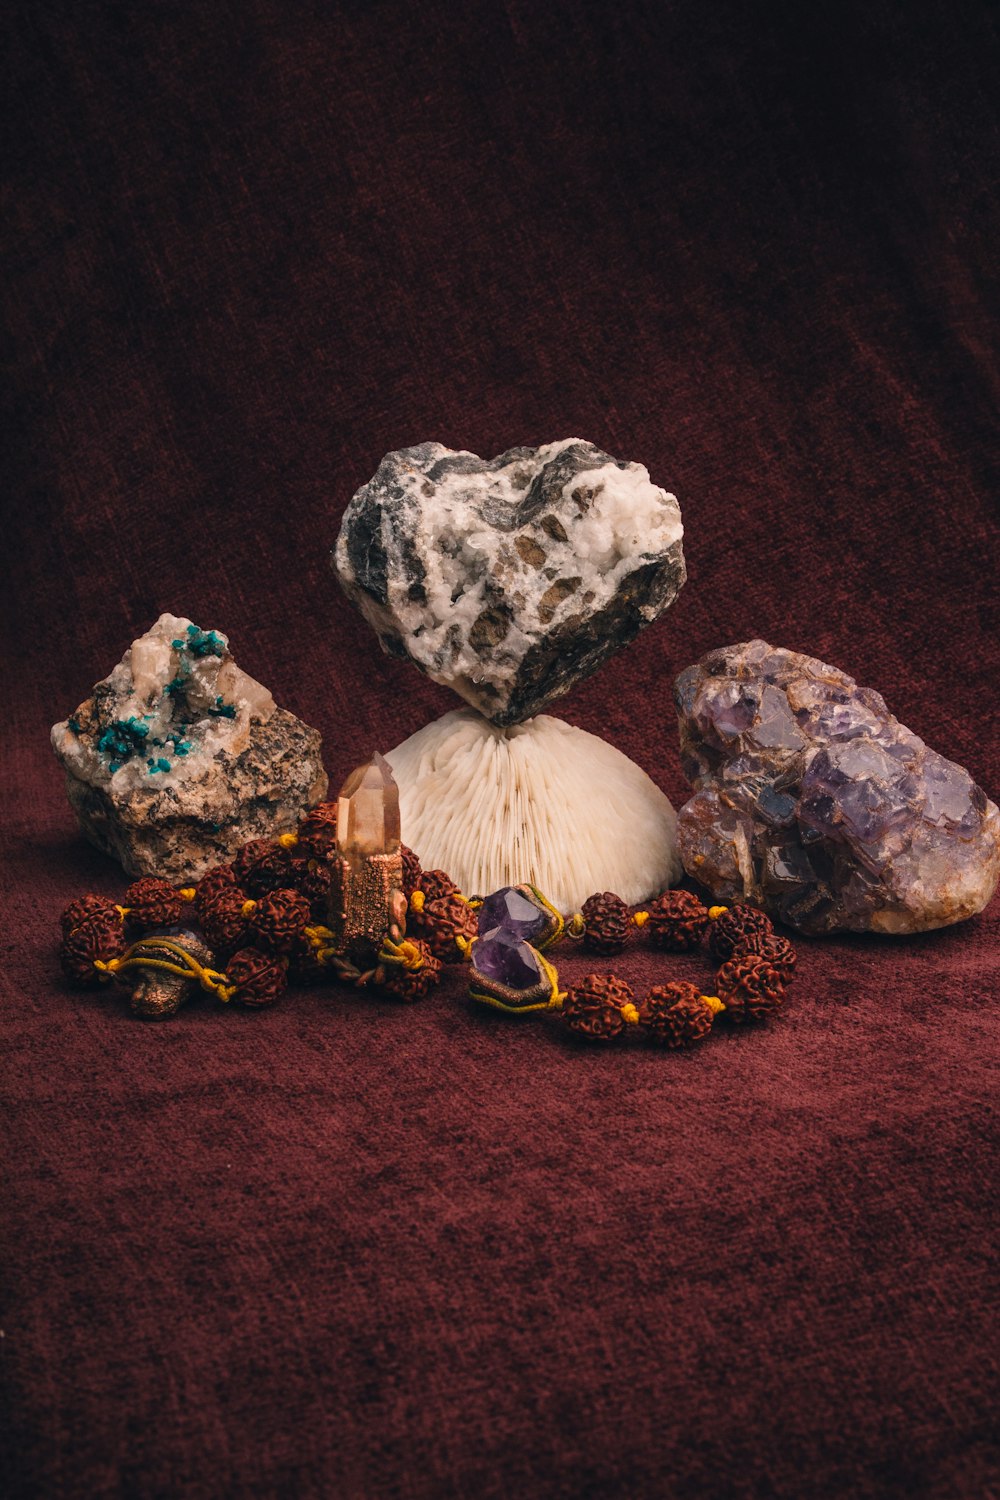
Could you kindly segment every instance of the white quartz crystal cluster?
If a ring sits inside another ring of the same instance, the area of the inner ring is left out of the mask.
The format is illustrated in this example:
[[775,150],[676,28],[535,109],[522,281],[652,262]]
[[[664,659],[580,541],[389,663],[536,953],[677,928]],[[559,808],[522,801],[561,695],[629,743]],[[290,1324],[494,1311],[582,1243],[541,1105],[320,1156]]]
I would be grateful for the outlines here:
[[250,837],[269,836],[289,828],[326,793],[318,733],[276,705],[270,691],[239,668],[229,653],[227,636],[215,630],[202,630],[187,618],[165,613],[136,641],[83,705],[52,729],[52,745],[66,771],[69,796],[86,834],[101,848],[119,858],[128,873],[195,879],[203,869],[224,860]]

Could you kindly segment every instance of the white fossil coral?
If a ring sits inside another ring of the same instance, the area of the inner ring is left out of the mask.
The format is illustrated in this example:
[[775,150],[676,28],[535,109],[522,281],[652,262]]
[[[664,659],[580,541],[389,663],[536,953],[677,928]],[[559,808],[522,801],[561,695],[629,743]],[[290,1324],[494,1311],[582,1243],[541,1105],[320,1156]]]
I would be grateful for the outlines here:
[[486,894],[506,884],[531,881],[563,912],[576,911],[594,891],[614,890],[629,904],[641,902],[672,885],[682,874],[676,847],[676,815],[669,801],[640,767],[603,740],[547,714],[501,729],[471,709],[451,711],[413,735],[386,755],[399,788],[403,841],[416,852],[424,867],[445,869],[466,895]]

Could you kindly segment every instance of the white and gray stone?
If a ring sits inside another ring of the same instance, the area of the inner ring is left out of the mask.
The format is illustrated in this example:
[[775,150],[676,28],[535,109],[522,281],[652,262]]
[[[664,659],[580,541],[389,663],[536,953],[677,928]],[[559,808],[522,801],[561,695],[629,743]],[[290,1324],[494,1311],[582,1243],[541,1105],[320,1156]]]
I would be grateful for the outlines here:
[[449,687],[499,727],[524,721],[583,678],[655,620],[674,599],[685,581],[681,516],[676,498],[652,483],[644,466],[615,459],[584,440],[569,439],[535,448],[514,448],[489,461],[433,442],[387,454],[372,480],[356,492],[344,516],[332,561],[344,590],[376,631],[386,653],[411,660],[433,680]]
[[52,728],[52,745],[66,771],[68,796],[85,834],[97,847],[120,861],[129,876],[157,875],[176,883],[197,880],[207,869],[230,858],[246,840],[289,832],[327,793],[319,733],[276,705],[270,692],[234,664],[224,633],[201,630],[186,618],[164,613],[152,628],[133,643],[119,664],[72,716]]

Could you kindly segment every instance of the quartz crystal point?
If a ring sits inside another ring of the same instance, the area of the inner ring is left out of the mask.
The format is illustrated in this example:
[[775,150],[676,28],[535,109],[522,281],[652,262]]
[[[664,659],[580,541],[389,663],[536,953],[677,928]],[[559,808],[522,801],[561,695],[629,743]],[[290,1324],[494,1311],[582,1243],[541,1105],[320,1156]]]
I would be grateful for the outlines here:
[[676,683],[683,770],[697,791],[679,812],[678,844],[686,871],[723,901],[750,901],[801,932],[866,931],[909,933],[956,923],[984,909],[1000,880],[1000,812],[964,769],[938,754],[892,716],[879,694],[819,660],[757,640],[711,652],[679,676]]
[[349,857],[398,852],[400,845],[400,819],[398,790],[388,763],[377,751],[370,761],[356,768],[348,777],[338,795],[337,844],[342,853]]
[[354,495],[345,513],[332,561],[342,587],[376,631],[387,654],[408,658],[436,682],[448,686],[496,725],[508,726],[528,719],[634,638],[672,603],[685,580],[680,508],[675,497],[653,483],[643,465],[616,459],[584,440],[568,439],[534,448],[516,447],[491,460],[429,442],[386,455],[373,478]]
[[387,761],[377,751],[370,761],[353,770],[340,790],[338,801],[337,838],[339,880],[335,879],[331,886],[329,915],[335,948],[361,960],[373,960],[396,920],[402,881],[399,798],[398,790]]
[[66,772],[67,793],[84,832],[96,846],[119,860],[130,876],[157,875],[177,883],[196,881],[210,867],[226,861],[249,839],[273,837],[291,830],[326,794],[319,733],[276,704],[269,690],[235,665],[224,633],[202,629],[186,618],[165,614],[127,650],[121,661],[71,716],[52,728],[52,745]]

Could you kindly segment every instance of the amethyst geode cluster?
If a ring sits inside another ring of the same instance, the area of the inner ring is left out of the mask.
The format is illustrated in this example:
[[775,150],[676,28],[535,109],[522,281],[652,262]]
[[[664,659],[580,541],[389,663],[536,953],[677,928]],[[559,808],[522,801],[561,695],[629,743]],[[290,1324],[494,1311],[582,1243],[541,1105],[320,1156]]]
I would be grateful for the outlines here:
[[723,900],[749,900],[803,933],[824,933],[839,930],[908,933],[952,924],[984,909],[1000,879],[1000,813],[964,769],[938,754],[892,716],[879,694],[820,661],[758,640],[710,652],[676,681],[683,770],[696,791],[679,813],[679,848],[686,871]]

